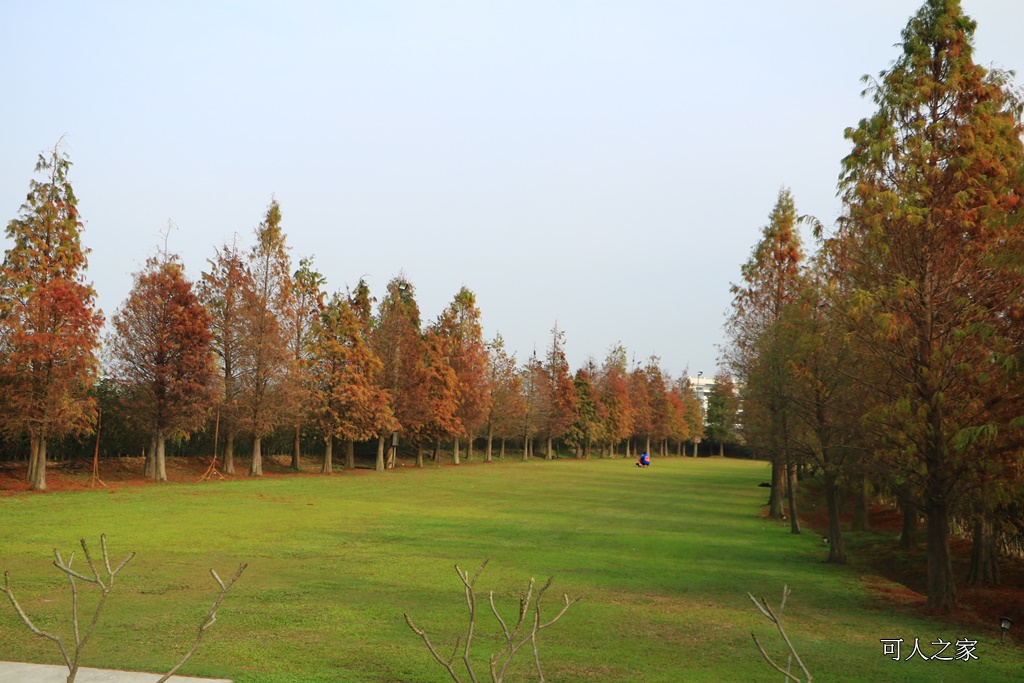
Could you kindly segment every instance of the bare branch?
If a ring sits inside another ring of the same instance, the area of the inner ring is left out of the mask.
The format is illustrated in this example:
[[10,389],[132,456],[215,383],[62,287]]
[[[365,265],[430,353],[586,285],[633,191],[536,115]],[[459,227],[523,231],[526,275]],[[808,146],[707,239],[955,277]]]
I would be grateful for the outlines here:
[[[456,683],[463,683],[454,670],[451,665],[451,660],[446,661],[439,655],[423,629],[416,627],[408,613],[405,613],[405,619],[411,630],[422,638],[426,646],[437,662],[441,664],[449,673]],[[455,647],[457,651],[458,642]]]
[[811,683],[813,678],[799,656],[781,623],[780,617],[784,609],[786,600],[791,592],[787,584],[784,588],[778,616],[774,613],[766,599],[762,597],[759,603],[749,592],[748,596],[763,616],[774,624],[789,650],[790,655],[787,669],[783,669],[770,658],[753,633],[751,634],[758,649],[766,661],[775,669],[795,681],[801,681],[790,673],[792,662],[796,661],[805,676],[806,683]]
[[795,677],[775,663],[760,644],[755,634],[751,633],[753,639],[757,648],[766,662],[776,670],[788,678],[798,683],[802,683],[799,679]]
[[156,683],[164,683],[180,669],[196,652],[205,633],[216,621],[216,616],[220,605],[227,593],[247,567],[247,563],[242,563],[231,579],[225,584],[211,567],[210,572],[220,587],[220,592],[207,614],[201,622],[193,645],[181,660],[167,673],[159,679]]
[[38,636],[44,637],[56,643],[67,666],[71,669],[71,661],[60,637],[42,631],[35,626],[23,610],[15,598],[9,584],[9,572],[4,572],[4,586],[1,590],[6,594],[15,610],[22,620],[32,633]]
[[455,568],[464,586],[465,597],[469,614],[469,619],[462,660],[473,683],[478,683],[476,676],[469,658],[475,624],[476,600],[474,587],[478,578],[489,560],[485,559],[470,582],[468,571],[462,571],[457,564]]
[[[101,579],[93,561],[87,545],[85,539],[80,539],[80,543],[83,549],[89,567],[95,578],[94,582],[99,584],[105,593],[108,589]],[[104,538],[101,534],[101,543],[104,549],[104,559],[106,559],[105,544]]]

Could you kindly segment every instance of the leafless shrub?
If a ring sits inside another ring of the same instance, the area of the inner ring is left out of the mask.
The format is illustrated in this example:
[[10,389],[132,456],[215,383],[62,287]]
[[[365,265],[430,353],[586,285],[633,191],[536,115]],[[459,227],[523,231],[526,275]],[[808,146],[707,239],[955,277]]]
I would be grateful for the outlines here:
[[[537,640],[537,633],[558,621],[582,596],[571,599],[564,593],[564,604],[554,617],[544,622],[541,614],[541,600],[552,584],[554,578],[549,578],[545,585],[538,590],[534,599],[535,580],[531,577],[525,593],[520,594],[518,618],[511,628],[500,615],[495,605],[493,591],[488,591],[488,600],[492,613],[500,625],[505,642],[504,648],[489,656],[489,666],[492,683],[502,683],[508,666],[518,651],[529,642],[532,647],[534,660],[539,682],[543,683],[545,679],[541,668]],[[455,569],[463,584],[469,616],[469,621],[462,654],[462,660],[471,681],[479,683],[470,660],[470,653],[475,626],[477,601],[474,585],[488,562],[486,558],[472,579],[456,565]],[[406,612],[405,619],[411,630],[421,637],[436,661],[444,667],[456,683],[463,683],[453,665],[463,638],[457,638],[451,657],[446,660],[437,651],[424,630],[417,627]]]

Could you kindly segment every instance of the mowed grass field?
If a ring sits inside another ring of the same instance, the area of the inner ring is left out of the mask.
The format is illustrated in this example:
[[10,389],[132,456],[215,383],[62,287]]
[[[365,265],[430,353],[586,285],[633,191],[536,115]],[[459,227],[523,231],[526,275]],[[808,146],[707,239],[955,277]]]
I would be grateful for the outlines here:
[[[981,634],[945,621],[904,615],[867,589],[868,579],[852,569],[828,566],[819,536],[792,536],[787,525],[762,519],[768,465],[749,461],[670,458],[642,471],[625,460],[511,462],[265,479],[0,497],[0,569],[9,571],[15,594],[40,628],[68,634],[70,594],[66,579],[51,565],[55,546],[67,557],[84,537],[98,558],[100,533],[106,533],[113,563],[134,550],[138,556],[121,571],[83,665],[166,672],[190,646],[200,620],[217,592],[208,568],[227,578],[242,561],[250,566],[223,603],[217,621],[182,674],[229,678],[241,683],[446,681],[450,679],[403,620],[407,611],[447,655],[466,625],[466,607],[453,564],[474,572],[485,557],[491,561],[477,583],[482,597],[491,589],[506,619],[512,621],[528,578],[555,578],[545,613],[556,609],[563,593],[584,596],[561,621],[539,634],[541,660],[549,681],[780,681],[756,653],[751,632],[784,660],[781,640],[747,598],[748,590],[777,606],[784,583],[793,589],[783,618],[790,636],[817,681],[1019,681],[1022,670],[1020,649],[1000,646],[995,627]],[[29,633],[5,599],[0,605],[0,659],[50,663],[61,661],[52,643]],[[934,641],[978,640],[972,661],[894,661],[884,654],[880,639],[904,638],[904,658],[917,637],[929,655]],[[487,654],[500,648],[498,627],[482,599],[472,654],[481,680],[487,679]],[[528,646],[507,680],[535,680]],[[74,566],[86,568],[80,551]]]

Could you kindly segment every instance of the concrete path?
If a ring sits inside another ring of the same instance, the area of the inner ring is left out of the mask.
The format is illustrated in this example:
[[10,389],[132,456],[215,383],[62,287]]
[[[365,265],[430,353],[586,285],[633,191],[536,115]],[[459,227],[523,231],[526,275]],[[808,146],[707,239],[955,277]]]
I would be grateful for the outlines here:
[[[0,662],[0,683],[66,683],[68,671],[66,666],[5,662]],[[76,676],[75,683],[155,683],[163,674],[142,673],[80,667]],[[176,675],[168,679],[168,683],[232,683],[227,679],[213,679],[189,677]]]

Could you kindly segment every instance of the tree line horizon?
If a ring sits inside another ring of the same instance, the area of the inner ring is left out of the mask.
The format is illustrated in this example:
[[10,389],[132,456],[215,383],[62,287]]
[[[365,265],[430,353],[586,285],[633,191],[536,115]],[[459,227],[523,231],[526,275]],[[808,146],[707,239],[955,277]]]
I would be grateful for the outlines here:
[[363,278],[353,290],[327,292],[326,280],[309,257],[292,264],[278,201],[272,198],[248,245],[239,246],[238,237],[215,248],[199,278],[190,281],[180,257],[164,246],[135,273],[131,290],[110,320],[107,334],[86,274],[86,251],[81,244],[83,225],[69,176],[71,162],[60,143],[39,155],[27,199],[5,232],[10,240],[0,277],[0,459],[28,459],[27,478],[34,489],[45,490],[48,449],[59,443],[65,452],[90,453],[94,435],[96,454],[146,454],[145,476],[165,481],[167,444],[199,443],[218,454],[220,470],[234,475],[236,447],[249,447],[249,475],[262,476],[265,441],[290,435],[293,469],[299,470],[303,452],[318,440],[322,473],[333,472],[335,440],[343,447],[346,468],[354,468],[355,443],[376,442],[376,469],[384,469],[393,456],[393,438],[414,449],[420,467],[426,453],[438,459],[442,443],[452,443],[454,463],[460,463],[460,440],[471,457],[475,437],[487,439],[484,459],[490,461],[495,438],[502,458],[508,440],[522,445],[523,458],[533,457],[538,442],[545,458],[552,458],[556,442],[582,457],[656,449],[662,454],[704,435],[701,406],[686,377],[670,378],[655,357],[630,364],[622,344],[614,345],[600,364],[591,357],[573,374],[565,358],[564,334],[555,324],[547,351],[520,362],[506,350],[501,335],[484,340],[475,295],[464,285],[436,320],[422,321],[413,284],[401,273],[390,280],[379,302]]

